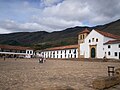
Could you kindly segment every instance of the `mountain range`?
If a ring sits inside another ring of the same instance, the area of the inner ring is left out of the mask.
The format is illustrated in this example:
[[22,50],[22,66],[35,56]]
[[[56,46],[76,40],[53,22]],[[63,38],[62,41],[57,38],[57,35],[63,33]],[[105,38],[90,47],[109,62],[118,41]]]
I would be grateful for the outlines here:
[[116,21],[113,21],[113,22],[103,25],[99,25],[91,27],[86,26],[82,27],[78,26],[65,29],[66,30],[59,31],[55,31],[50,33],[50,32],[43,31],[31,32],[21,32],[6,34],[0,34],[0,44],[20,46],[28,46],[32,47],[36,49],[43,49],[51,47],[60,46],[66,45],[77,44],[77,37],[79,33],[80,32],[84,30],[86,27],[89,30],[96,29],[107,32],[118,35],[120,35],[120,19]]

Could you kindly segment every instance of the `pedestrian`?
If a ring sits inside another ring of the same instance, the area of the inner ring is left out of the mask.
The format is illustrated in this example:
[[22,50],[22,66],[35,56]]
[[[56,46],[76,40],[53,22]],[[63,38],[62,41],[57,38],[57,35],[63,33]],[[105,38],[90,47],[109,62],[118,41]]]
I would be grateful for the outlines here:
[[39,63],[44,63],[44,58],[42,57],[39,58]]
[[40,53],[39,58],[39,63],[44,63],[44,60],[42,55]]

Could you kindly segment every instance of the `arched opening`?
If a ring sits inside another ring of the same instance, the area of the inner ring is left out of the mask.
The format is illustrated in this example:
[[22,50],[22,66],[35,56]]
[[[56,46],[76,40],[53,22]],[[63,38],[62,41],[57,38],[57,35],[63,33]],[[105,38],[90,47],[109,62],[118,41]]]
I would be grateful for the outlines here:
[[95,48],[91,48],[91,58],[95,58],[96,56],[96,52]]

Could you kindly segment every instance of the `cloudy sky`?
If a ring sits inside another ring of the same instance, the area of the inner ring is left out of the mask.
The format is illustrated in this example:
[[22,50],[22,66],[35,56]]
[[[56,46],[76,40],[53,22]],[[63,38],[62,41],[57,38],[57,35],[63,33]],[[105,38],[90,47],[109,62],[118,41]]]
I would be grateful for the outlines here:
[[4,33],[19,32],[24,32],[43,31],[47,31],[49,32],[61,30],[65,29],[69,27],[80,26],[94,26],[96,25],[108,23],[115,20],[120,19],[120,0],[0,0],[0,34]]

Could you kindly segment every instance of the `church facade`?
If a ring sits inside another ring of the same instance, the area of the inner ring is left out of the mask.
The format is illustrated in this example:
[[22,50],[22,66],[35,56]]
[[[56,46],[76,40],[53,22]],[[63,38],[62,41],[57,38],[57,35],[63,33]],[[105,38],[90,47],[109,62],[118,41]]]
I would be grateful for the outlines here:
[[80,53],[79,58],[104,58],[113,59],[111,58],[116,59],[120,59],[120,36],[115,35],[105,32],[98,30],[92,30],[90,33],[87,29],[85,30],[79,34],[78,39],[78,43],[80,48],[78,49],[80,49],[79,52],[80,50],[79,55]]

